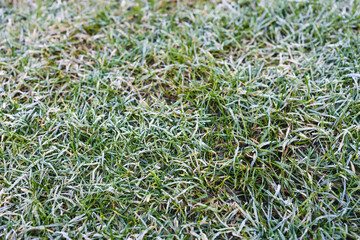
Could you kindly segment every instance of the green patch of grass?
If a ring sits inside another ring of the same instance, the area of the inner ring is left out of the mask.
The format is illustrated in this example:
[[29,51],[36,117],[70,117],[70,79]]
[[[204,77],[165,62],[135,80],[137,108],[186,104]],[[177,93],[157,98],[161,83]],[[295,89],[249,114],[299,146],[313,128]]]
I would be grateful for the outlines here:
[[1,1],[0,9],[0,238],[135,239],[354,239],[360,238],[360,89],[359,40],[360,24],[360,1],[279,1],[111,1],[23,1],[13,2]]

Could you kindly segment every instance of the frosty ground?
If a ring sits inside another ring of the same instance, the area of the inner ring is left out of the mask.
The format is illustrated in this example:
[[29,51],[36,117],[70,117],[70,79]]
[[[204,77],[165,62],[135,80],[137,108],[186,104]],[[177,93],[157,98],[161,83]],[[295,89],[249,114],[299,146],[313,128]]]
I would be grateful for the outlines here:
[[309,1],[262,1],[244,0],[236,1],[40,1],[1,1],[0,17],[0,238],[9,239],[127,239],[360,239],[360,62],[360,2],[327,0]]

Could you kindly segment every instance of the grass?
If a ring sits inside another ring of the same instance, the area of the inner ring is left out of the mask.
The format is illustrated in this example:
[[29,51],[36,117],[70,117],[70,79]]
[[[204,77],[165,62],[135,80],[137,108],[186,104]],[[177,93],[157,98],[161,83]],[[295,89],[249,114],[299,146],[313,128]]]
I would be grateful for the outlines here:
[[261,1],[246,0],[234,1],[94,1],[1,1],[0,13],[0,239],[280,239],[360,239],[360,227],[360,1],[355,0]]

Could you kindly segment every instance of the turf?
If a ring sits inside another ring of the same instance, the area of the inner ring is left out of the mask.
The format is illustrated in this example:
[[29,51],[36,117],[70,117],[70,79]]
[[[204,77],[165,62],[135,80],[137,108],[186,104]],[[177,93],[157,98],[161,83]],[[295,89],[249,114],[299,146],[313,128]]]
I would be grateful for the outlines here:
[[360,1],[310,0],[306,1],[246,0],[236,1],[84,1],[1,1],[0,13],[0,239],[304,239],[360,239],[360,229]]

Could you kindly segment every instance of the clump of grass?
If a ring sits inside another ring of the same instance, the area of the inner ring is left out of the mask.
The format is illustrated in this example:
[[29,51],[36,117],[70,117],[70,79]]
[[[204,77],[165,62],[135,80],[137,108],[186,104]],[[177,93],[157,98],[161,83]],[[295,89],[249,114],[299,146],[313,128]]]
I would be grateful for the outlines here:
[[360,237],[360,174],[360,83],[359,46],[360,8],[359,1],[249,1],[106,1],[29,1],[15,3],[1,2],[0,11],[0,237],[5,239],[52,238],[211,239],[279,238],[284,239],[356,239]]

